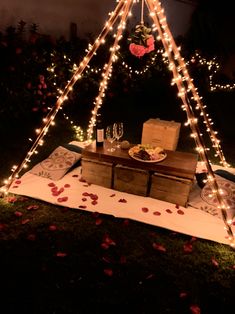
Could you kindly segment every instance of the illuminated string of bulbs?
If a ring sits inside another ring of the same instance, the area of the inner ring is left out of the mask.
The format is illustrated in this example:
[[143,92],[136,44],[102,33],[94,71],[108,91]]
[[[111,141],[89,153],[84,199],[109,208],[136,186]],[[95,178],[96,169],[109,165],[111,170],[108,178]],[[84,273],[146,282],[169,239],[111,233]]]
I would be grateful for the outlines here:
[[122,38],[122,35],[126,25],[126,21],[128,17],[132,3],[132,1],[126,1],[126,4],[124,5],[123,10],[120,15],[121,15],[120,22],[117,28],[117,31],[115,35],[115,39],[113,45],[110,49],[110,55],[108,63],[104,66],[103,72],[102,74],[103,78],[100,83],[98,96],[97,96],[94,104],[94,108],[92,111],[92,116],[89,122],[87,132],[87,139],[89,142],[92,138],[95,124],[96,124],[96,118],[98,111],[102,105],[102,100],[105,96],[105,92],[107,88],[108,84],[108,80],[111,78],[112,72],[113,66],[112,68],[113,62],[117,62],[118,58],[117,53],[120,48],[119,43],[119,42]]
[[[187,94],[192,93],[191,100],[195,101],[203,116],[212,135],[216,138],[211,128],[210,121],[205,112],[199,96],[191,78],[189,76],[184,60],[180,54],[180,49],[177,47],[167,24],[165,15],[160,3],[158,0],[145,0],[154,23],[152,28],[157,30],[159,34],[158,38],[161,40],[165,50],[165,56],[167,56],[169,61],[169,69],[172,71],[173,77],[172,83],[177,85],[178,91],[178,95],[181,99],[183,104],[182,108],[187,114],[188,122],[192,131],[192,135],[196,144],[198,153],[207,168],[208,172],[207,178],[212,188],[212,192],[218,200],[218,208],[221,212],[232,248],[235,246],[234,236],[231,226],[231,221],[227,221],[227,210],[229,207],[226,203],[218,186],[217,182],[206,153],[207,149],[204,144],[190,101]],[[84,70],[100,45],[104,40],[120,13],[121,19],[108,64],[104,66],[103,79],[100,85],[99,95],[96,100],[94,109],[92,113],[92,118],[89,125],[89,130],[88,135],[92,135],[92,129],[95,124],[95,120],[98,109],[102,102],[102,98],[107,87],[107,83],[112,73],[112,64],[117,58],[116,52],[119,48],[118,43],[122,36],[122,32],[124,28],[126,19],[133,0],[120,0],[114,12],[113,11],[109,20],[93,45],[89,49],[87,54],[83,59],[72,78],[68,83],[55,105],[44,120],[44,126],[41,130],[37,130],[38,136],[36,140],[33,144],[26,157],[21,164],[13,169],[13,173],[6,183],[4,192],[7,193],[8,190],[15,178],[17,178],[21,170],[26,167],[28,162],[30,162],[31,155],[36,152],[36,148],[43,143],[43,136],[47,133],[49,126],[54,123],[54,118],[64,102],[76,81],[80,78]],[[214,141],[219,154],[220,154],[218,141]]]
[[[205,112],[199,96],[191,78],[190,77],[186,68],[186,64],[180,54],[180,50],[176,45],[172,35],[167,24],[165,15],[160,3],[158,0],[146,0],[146,3],[149,8],[151,16],[155,25],[153,25],[157,30],[164,47],[166,55],[168,56],[169,62],[169,68],[172,72],[173,76],[173,84],[176,84],[179,91],[178,95],[181,99],[183,104],[182,109],[186,112],[188,119],[187,123],[190,125],[192,132],[192,136],[194,139],[197,147],[196,148],[199,155],[204,162],[208,172],[207,180],[212,188],[212,192],[217,199],[219,204],[217,208],[221,213],[229,239],[231,246],[235,248],[235,238],[231,227],[232,221],[227,218],[227,211],[229,207],[222,196],[222,192],[220,190],[206,152],[208,150],[205,146],[194,113],[190,103],[190,99],[186,96],[190,92],[193,96],[193,100],[197,102],[197,107],[201,110],[201,114],[208,124],[208,127],[210,127],[208,118]],[[217,151],[219,151],[219,147],[217,141],[211,142],[217,145]],[[214,133],[211,134],[215,137]]]
[[215,56],[212,60],[208,60],[200,55],[198,52],[196,52],[194,57],[193,55],[190,61],[193,63],[195,62],[195,59],[198,59],[198,62],[202,65],[206,65],[208,69],[209,72],[211,72],[211,74],[209,74],[209,81],[210,91],[216,91],[220,90],[227,91],[231,91],[235,89],[235,83],[231,84],[226,84],[224,85],[216,83],[213,83],[213,78],[215,74],[219,71],[220,67],[219,63],[217,62]]

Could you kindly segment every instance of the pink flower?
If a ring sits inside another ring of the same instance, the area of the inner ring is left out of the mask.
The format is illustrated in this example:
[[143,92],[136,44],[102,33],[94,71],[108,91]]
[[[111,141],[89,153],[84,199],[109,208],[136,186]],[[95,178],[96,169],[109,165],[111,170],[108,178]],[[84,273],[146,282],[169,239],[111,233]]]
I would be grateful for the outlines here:
[[149,53],[155,49],[155,47],[153,43],[152,45],[151,45],[146,48],[145,49],[146,53]]
[[147,46],[154,46],[154,37],[151,35],[146,41]]
[[146,52],[146,48],[144,46],[135,44],[133,43],[132,42],[129,46],[129,49],[131,53],[137,57],[142,57]]

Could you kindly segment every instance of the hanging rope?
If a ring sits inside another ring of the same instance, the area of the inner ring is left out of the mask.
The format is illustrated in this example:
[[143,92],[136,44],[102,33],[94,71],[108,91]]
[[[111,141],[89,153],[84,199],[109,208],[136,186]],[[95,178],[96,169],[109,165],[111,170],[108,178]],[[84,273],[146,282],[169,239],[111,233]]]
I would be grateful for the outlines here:
[[144,1],[146,0],[142,0],[141,7],[141,25],[144,25]]

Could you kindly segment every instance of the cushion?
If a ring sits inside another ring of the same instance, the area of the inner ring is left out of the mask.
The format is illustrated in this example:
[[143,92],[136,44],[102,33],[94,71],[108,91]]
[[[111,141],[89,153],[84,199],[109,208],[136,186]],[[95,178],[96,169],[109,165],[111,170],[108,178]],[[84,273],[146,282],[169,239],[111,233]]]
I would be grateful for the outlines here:
[[[217,217],[222,219],[221,211],[217,209],[219,204],[216,196],[213,195],[211,185],[207,183],[201,188],[197,185],[194,186],[190,194],[189,199],[189,204],[193,207],[198,208]],[[235,182],[226,179],[216,174],[215,175],[216,181],[219,187],[223,192],[223,198],[225,202],[230,208],[227,210],[228,218],[233,220],[235,216]]]
[[58,180],[62,178],[81,158],[81,153],[76,152],[61,146],[59,146],[44,160],[39,163],[32,168],[29,172],[36,175],[53,180]]

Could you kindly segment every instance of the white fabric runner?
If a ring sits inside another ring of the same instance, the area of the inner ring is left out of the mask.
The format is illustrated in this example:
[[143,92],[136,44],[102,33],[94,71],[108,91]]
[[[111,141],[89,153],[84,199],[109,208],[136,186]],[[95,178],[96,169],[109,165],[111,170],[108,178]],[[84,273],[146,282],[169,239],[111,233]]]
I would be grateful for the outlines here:
[[[177,232],[225,244],[229,244],[228,235],[224,228],[225,226],[223,220],[219,217],[205,211],[203,209],[198,202],[200,192],[200,188],[195,196],[195,188],[190,195],[190,204],[196,198],[198,209],[188,205],[187,208],[159,200],[148,197],[144,197],[117,191],[99,186],[93,184],[89,185],[81,180],[81,167],[78,167],[65,175],[61,180],[53,181],[27,172],[19,179],[15,180],[10,189],[9,192],[30,197],[48,202],[52,204],[93,212],[97,212],[110,215],[121,218],[126,218],[161,227]],[[232,226],[235,233],[235,222]]]

